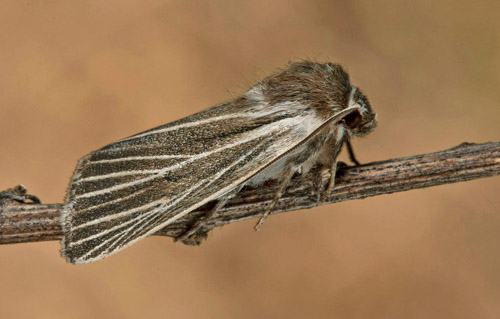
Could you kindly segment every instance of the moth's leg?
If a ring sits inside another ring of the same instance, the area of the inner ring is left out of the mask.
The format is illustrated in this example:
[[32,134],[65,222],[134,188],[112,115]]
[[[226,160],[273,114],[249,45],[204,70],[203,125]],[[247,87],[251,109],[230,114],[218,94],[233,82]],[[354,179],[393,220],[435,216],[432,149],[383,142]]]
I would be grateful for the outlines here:
[[325,200],[332,192],[335,185],[335,180],[337,169],[337,162],[335,159],[332,164],[329,170],[330,176],[327,187],[323,192],[321,195],[320,200],[321,202]]
[[[330,172],[330,176],[327,188],[324,191],[321,195],[320,202],[324,201],[332,192],[334,188],[335,184],[336,173],[338,169],[338,164],[337,160],[334,160],[329,170]],[[356,165],[361,165],[359,161],[356,158],[351,144],[349,139],[346,139],[345,142],[349,155],[350,160]],[[340,148],[335,156],[336,159],[338,153],[339,151],[340,153]],[[343,165],[345,165],[345,163],[339,162]]]
[[326,175],[325,171],[329,171],[329,168],[328,168],[321,164],[318,164],[314,169],[310,171],[312,175],[311,177],[312,185],[312,198],[318,203],[320,202],[322,193],[324,192],[324,188],[325,186],[323,182],[323,176]]
[[215,206],[202,218],[196,221],[197,222],[181,235],[175,238],[175,241],[181,241],[185,244],[192,245],[199,245],[203,239],[205,239],[207,235],[207,231],[202,230],[206,226],[206,221],[216,214],[218,210],[222,208],[226,203],[240,191],[242,187],[238,187],[226,194],[216,202]]
[[290,168],[286,170],[285,169],[283,176],[283,180],[282,178],[281,183],[278,188],[272,201],[265,211],[262,215],[260,219],[254,228],[257,232],[258,231],[264,222],[264,221],[271,212],[275,207],[282,196],[285,190],[294,174],[294,171]]
[[356,158],[351,144],[349,139],[346,139],[345,142],[349,155],[350,160],[356,165],[358,166],[361,165],[359,161]]

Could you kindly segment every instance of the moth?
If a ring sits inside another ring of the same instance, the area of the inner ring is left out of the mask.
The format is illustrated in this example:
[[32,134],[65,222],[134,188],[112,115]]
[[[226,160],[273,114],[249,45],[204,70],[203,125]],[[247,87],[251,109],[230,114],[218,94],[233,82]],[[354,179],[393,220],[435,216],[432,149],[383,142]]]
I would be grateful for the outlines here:
[[[376,127],[376,117],[365,95],[356,87],[351,85],[348,74],[337,64],[302,61],[293,63],[260,81],[243,94],[227,102],[179,120],[123,139],[84,156],[78,163],[69,185],[61,218],[64,235],[62,242],[62,256],[72,263],[86,263],[99,260],[118,252],[164,227],[209,202],[216,202],[209,215],[218,210],[245,185],[259,185],[267,180],[275,179],[279,185],[273,200],[262,214],[258,227],[275,206],[295,173],[305,174],[313,167],[317,166],[330,172],[328,185],[318,186],[322,199],[333,190],[338,155],[343,145],[347,144],[351,155],[350,138],[370,133]],[[201,221],[179,239],[186,240],[195,235],[203,226]]]

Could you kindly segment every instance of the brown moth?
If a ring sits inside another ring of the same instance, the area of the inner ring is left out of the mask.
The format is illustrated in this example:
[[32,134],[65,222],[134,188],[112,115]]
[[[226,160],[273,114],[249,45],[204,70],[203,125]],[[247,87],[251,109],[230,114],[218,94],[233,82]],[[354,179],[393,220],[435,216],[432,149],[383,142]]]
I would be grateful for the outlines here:
[[[250,90],[233,100],[179,120],[132,136],[99,149],[80,159],[69,185],[62,215],[63,238],[62,254],[70,263],[87,263],[105,258],[152,234],[210,201],[216,201],[212,214],[220,208],[245,185],[258,185],[269,179],[277,179],[279,186],[275,198],[263,214],[257,228],[272,210],[285,190],[294,173],[306,174],[315,165],[329,169],[331,178],[328,185],[321,187],[322,197],[328,195],[333,189],[337,164],[336,158],[345,142],[352,156],[349,142],[352,137],[365,135],[376,127],[376,117],[367,99],[358,88],[350,84],[348,74],[338,64],[303,61],[291,64],[254,85]],[[179,239],[187,241],[203,228],[201,221]]]

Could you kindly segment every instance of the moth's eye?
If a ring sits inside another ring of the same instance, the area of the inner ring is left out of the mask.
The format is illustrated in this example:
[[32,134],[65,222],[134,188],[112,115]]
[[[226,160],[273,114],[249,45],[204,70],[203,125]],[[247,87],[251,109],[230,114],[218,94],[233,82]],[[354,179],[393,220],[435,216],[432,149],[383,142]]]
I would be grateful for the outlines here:
[[362,121],[362,117],[360,113],[358,111],[354,111],[346,116],[344,119],[345,122],[347,126],[351,127],[349,128],[354,128],[360,125]]

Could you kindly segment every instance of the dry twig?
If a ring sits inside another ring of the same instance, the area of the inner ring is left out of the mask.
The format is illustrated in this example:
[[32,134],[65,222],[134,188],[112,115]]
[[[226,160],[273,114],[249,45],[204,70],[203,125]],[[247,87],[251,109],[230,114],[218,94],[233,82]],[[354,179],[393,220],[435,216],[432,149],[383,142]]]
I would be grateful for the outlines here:
[[[343,201],[451,183],[500,175],[500,142],[495,143],[475,144],[464,143],[451,149],[439,152],[371,163],[354,167],[343,167],[337,174],[335,190],[324,202],[317,203],[312,193],[312,176],[295,176],[291,185],[273,213],[290,211]],[[9,191],[18,195],[17,200],[0,196],[0,244],[7,244],[61,239],[62,235],[59,219],[59,213],[63,204],[41,204],[36,202],[36,197],[27,197],[25,189],[17,187]],[[242,220],[258,217],[273,197],[275,185],[271,184],[255,189],[245,188],[215,216],[209,220],[209,227],[220,226]],[[156,235],[176,237],[190,227],[195,219],[201,217],[208,208],[203,207],[159,231]],[[23,198],[29,199],[34,203],[23,203],[18,201]]]

